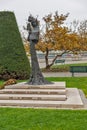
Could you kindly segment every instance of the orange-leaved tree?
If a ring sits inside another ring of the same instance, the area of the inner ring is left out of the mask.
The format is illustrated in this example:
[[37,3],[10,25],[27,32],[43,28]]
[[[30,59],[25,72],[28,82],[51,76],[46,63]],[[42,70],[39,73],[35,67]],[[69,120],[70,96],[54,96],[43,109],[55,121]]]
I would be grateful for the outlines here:
[[81,21],[79,27],[78,26],[78,31],[80,38],[80,46],[81,44],[82,51],[87,51],[87,20],[83,20],[85,21]]
[[79,44],[79,53],[81,53],[83,51],[87,51],[87,20],[82,21],[74,20],[71,24],[71,28],[70,28],[72,32],[77,33],[79,37],[78,46]]
[[[57,58],[62,56],[65,53],[71,52],[75,53],[81,50],[82,50],[81,42],[82,40],[80,34],[75,31],[70,30],[67,26],[64,26],[64,23],[67,18],[69,14],[63,15],[64,14],[59,15],[58,12],[55,12],[53,16],[53,14],[48,14],[47,16],[43,17],[43,19],[45,23],[45,29],[44,27],[40,36],[40,40],[39,41],[37,45],[36,43],[36,49],[41,51],[45,53],[45,57],[46,67],[48,69],[52,66]],[[51,62],[49,62],[48,55],[49,57],[49,52],[51,52],[52,51],[57,51],[57,53],[55,53],[55,57],[53,58]],[[26,42],[24,45],[27,52],[29,52],[29,44]],[[81,28],[80,26],[79,30]],[[76,28],[76,25],[75,26]]]
[[[77,34],[73,32],[69,32],[71,31],[68,29],[69,28],[63,25],[65,21],[68,16],[68,14],[64,15],[63,14],[59,15],[58,12],[54,12],[56,13],[54,15],[50,14],[44,17],[43,19],[45,23],[45,31],[42,32],[44,32],[39,42],[36,46],[36,49],[41,51],[46,53],[45,54],[46,68],[48,69],[52,66],[57,58],[61,56],[65,53],[72,51],[74,51],[74,52],[80,48],[79,44],[78,43],[79,38]],[[50,51],[53,51],[51,50],[58,51],[59,51],[52,60],[50,64],[49,62],[48,57]]]

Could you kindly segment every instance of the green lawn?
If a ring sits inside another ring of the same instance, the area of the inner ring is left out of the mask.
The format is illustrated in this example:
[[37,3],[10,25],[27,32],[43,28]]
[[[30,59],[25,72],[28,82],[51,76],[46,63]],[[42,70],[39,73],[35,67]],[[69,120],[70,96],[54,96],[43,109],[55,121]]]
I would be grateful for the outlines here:
[[[0,108],[0,130],[87,130],[87,110],[66,110],[48,109],[38,109],[20,108]],[[67,87],[76,87],[83,90],[86,95],[87,95],[87,77],[55,77],[57,78],[49,77],[51,78],[46,78],[47,80],[52,81],[65,81]],[[0,81],[0,85],[3,85],[4,81]],[[20,82],[19,80],[18,82]]]
[[57,110],[47,109],[36,109],[20,108],[0,108],[0,130],[87,130],[87,111],[85,110]]
[[3,85],[5,81],[4,80],[0,80],[0,89],[3,88]]
[[[82,89],[86,96],[87,98],[87,77],[50,77],[45,79],[48,79],[46,80],[53,81],[57,81],[55,82],[60,81],[65,81],[66,83],[66,87],[73,88],[75,88]],[[4,82],[5,81],[0,81],[0,86],[2,86]],[[17,82],[24,82],[27,80],[20,80]]]
[[66,83],[66,87],[71,88],[75,88],[82,89],[86,96],[87,98],[87,77],[48,77],[50,78],[46,78],[50,81],[65,81]]
[[[62,72],[66,71],[64,72],[69,71],[70,66],[87,66],[87,63],[77,63],[75,64],[62,64],[60,65],[56,64],[58,65],[53,65],[50,70],[51,71],[56,71]],[[44,70],[44,69],[43,68],[43,70]],[[45,71],[46,71],[46,70],[45,69]]]
[[3,85],[4,81],[2,80],[0,80],[0,86]]

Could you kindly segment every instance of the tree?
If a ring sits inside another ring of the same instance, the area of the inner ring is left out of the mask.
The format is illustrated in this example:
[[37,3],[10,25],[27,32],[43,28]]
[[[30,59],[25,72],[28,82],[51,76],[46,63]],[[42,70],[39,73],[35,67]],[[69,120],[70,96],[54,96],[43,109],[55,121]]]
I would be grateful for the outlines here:
[[28,57],[30,54],[30,49],[29,42],[28,41],[24,41],[24,48],[27,55]]
[[82,51],[87,51],[87,20],[82,21],[74,20],[71,24],[71,31],[77,34],[79,38],[78,42],[79,46],[79,52]]
[[[58,12],[55,12],[54,16],[53,14],[48,14],[47,16],[43,17],[44,23],[45,21],[45,26],[43,27],[45,27],[42,31],[41,36],[40,34],[40,39],[38,43],[37,45],[36,43],[36,48],[39,52],[39,50],[45,53],[45,59],[46,65],[46,69],[49,69],[54,63],[57,58],[62,56],[64,53],[68,53],[71,52],[76,54],[77,53],[81,51],[82,50],[86,50],[87,48],[87,47],[85,47],[84,44],[86,44],[86,46],[87,46],[86,38],[81,37],[79,32],[80,30],[82,27],[80,27],[78,21],[73,21],[73,29],[71,28],[66,27],[68,26],[64,26],[64,23],[67,18],[69,14],[63,15],[64,14],[59,15]],[[49,52],[54,51],[52,50],[57,51],[57,53],[56,53],[54,58],[52,60],[50,64],[49,62],[49,58],[48,60]],[[79,31],[78,30],[79,28]],[[85,39],[85,42],[84,41]],[[83,47],[82,45],[83,44]]]
[[19,79],[28,79],[30,75],[30,66],[29,61],[26,55],[23,44],[21,36],[17,25],[15,16],[13,12],[3,11],[1,12],[0,13],[0,79],[6,79],[4,80],[12,78]]
[[[50,14],[46,16],[43,18],[45,23],[45,31],[42,36],[40,42],[36,45],[36,49],[38,50],[42,50],[40,51],[45,52],[45,54],[46,68],[48,69],[52,66],[57,58],[61,56],[65,53],[69,53],[68,52],[77,50],[79,48],[78,41],[78,36],[77,34],[73,32],[71,33],[69,29],[67,29],[69,28],[63,25],[64,23],[64,22],[68,16],[70,14],[62,15],[64,14],[59,15],[58,12],[57,13],[56,11],[54,15]],[[58,49],[59,53],[57,53],[51,63],[49,65],[48,56],[50,51],[53,51],[51,50],[57,51]]]
[[81,21],[79,27],[78,26],[78,31],[80,38],[80,44],[83,51],[87,51],[87,20],[83,20],[85,21]]

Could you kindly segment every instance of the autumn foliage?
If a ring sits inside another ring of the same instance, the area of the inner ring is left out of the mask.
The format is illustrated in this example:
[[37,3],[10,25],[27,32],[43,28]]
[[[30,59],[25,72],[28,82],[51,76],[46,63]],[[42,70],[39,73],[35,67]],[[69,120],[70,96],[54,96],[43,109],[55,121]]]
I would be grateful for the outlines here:
[[[50,68],[54,63],[56,59],[60,56],[61,56],[65,53],[70,53],[68,52],[76,53],[82,51],[87,50],[87,21],[80,23],[78,28],[77,29],[77,25],[75,21],[73,25],[75,28],[75,30],[74,31],[68,27],[64,24],[66,20],[69,15],[70,14],[62,15],[64,14],[59,15],[58,12],[53,13],[55,14],[48,14],[47,16],[43,17],[44,22],[45,24],[44,23],[44,28],[41,33],[40,39],[37,45],[36,44],[36,48],[39,52],[39,50],[45,53],[46,68]],[[55,51],[59,51],[59,53],[57,53],[51,63],[49,63],[48,58],[49,52],[54,50]]]

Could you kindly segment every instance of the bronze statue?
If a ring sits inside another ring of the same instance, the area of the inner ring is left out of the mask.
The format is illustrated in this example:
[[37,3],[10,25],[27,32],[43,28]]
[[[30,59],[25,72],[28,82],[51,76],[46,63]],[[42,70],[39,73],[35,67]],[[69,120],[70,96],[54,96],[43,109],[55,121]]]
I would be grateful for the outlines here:
[[27,29],[29,32],[28,41],[32,41],[31,40],[36,43],[38,42],[39,38],[39,21],[38,20],[34,18],[30,15],[28,19]]
[[28,29],[28,40],[30,44],[30,48],[31,58],[31,74],[28,84],[37,85],[47,84],[51,84],[52,83],[48,81],[44,79],[44,78],[41,72],[37,58],[37,56],[35,48],[35,44],[37,44],[39,40],[39,22],[36,17],[35,19],[31,14],[28,18],[27,31]]

